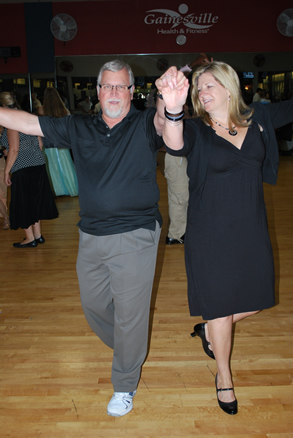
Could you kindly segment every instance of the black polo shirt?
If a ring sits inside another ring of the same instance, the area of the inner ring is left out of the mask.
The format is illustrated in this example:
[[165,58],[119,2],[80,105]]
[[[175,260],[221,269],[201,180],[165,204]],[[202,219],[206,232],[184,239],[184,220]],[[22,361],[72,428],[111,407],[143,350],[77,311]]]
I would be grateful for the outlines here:
[[39,121],[44,137],[44,145],[72,149],[77,173],[79,190],[80,216],[79,226],[83,232],[95,235],[107,235],[121,233],[140,228],[154,230],[156,219],[162,225],[162,219],[158,208],[159,190],[156,180],[156,171],[157,167],[156,158],[157,152],[163,145],[163,139],[157,135],[153,121],[156,109],[152,108],[142,111],[137,111],[132,104],[130,111],[125,118],[111,129],[106,124],[101,116],[101,112],[97,115],[74,115],[61,118],[39,117]]

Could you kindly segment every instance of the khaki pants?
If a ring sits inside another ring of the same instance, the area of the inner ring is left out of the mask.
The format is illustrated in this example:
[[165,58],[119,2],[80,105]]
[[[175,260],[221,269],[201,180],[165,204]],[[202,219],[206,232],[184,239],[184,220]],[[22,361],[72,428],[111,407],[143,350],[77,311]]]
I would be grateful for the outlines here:
[[170,223],[167,237],[178,240],[185,234],[186,228],[187,212],[189,196],[188,186],[189,184],[189,180],[186,172],[187,166],[187,161],[186,157],[182,157],[172,156],[167,153],[165,155],[165,168],[164,173],[167,180],[168,190],[168,197],[169,215]]

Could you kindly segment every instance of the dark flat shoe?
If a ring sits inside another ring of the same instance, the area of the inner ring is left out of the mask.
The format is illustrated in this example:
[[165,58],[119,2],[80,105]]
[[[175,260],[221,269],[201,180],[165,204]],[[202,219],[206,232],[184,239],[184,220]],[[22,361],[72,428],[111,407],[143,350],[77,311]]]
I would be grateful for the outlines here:
[[36,240],[34,240],[26,244],[22,244],[22,242],[14,243],[13,244],[14,247],[17,248],[34,248],[38,246],[38,242],[37,244]]
[[194,332],[190,334],[193,337],[197,336],[201,338],[202,342],[202,345],[205,352],[209,357],[215,360],[215,357],[213,352],[209,347],[210,343],[206,340],[205,331],[205,323],[200,323],[194,326]]
[[34,240],[39,244],[41,244],[45,243],[45,239],[42,235],[37,239]]
[[216,388],[217,398],[219,406],[224,412],[230,415],[234,415],[237,414],[238,410],[238,405],[236,397],[235,400],[232,402],[223,402],[219,400],[218,395],[219,392],[227,391],[232,390],[230,391],[234,391],[234,388],[230,388],[218,389],[217,386],[217,374],[216,377],[215,382]]
[[174,239],[167,236],[166,239],[166,243],[167,245],[180,244],[184,244],[184,235],[183,235],[180,240]]

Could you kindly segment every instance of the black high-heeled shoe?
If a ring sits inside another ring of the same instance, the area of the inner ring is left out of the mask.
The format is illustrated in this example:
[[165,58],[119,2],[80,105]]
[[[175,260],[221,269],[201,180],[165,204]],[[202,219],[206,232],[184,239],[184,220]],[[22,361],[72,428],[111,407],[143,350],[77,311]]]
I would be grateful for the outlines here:
[[219,392],[227,391],[231,390],[234,391],[234,388],[230,388],[218,389],[217,384],[217,374],[215,380],[217,398],[219,406],[224,412],[230,415],[234,415],[237,414],[238,410],[238,405],[236,397],[235,400],[232,402],[223,402],[219,400],[218,395]]
[[202,342],[202,345],[205,352],[209,357],[215,360],[215,357],[213,352],[209,347],[210,343],[206,340],[205,331],[205,323],[200,323],[194,326],[194,332],[190,334],[193,337],[197,336],[201,338]]

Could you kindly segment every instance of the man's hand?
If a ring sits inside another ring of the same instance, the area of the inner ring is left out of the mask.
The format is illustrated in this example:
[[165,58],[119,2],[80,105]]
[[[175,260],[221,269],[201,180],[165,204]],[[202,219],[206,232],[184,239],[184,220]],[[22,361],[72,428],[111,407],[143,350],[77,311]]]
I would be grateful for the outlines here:
[[188,64],[191,68],[196,67],[206,64],[213,62],[213,58],[211,58],[211,62],[208,57],[205,53],[200,53],[195,60]]

